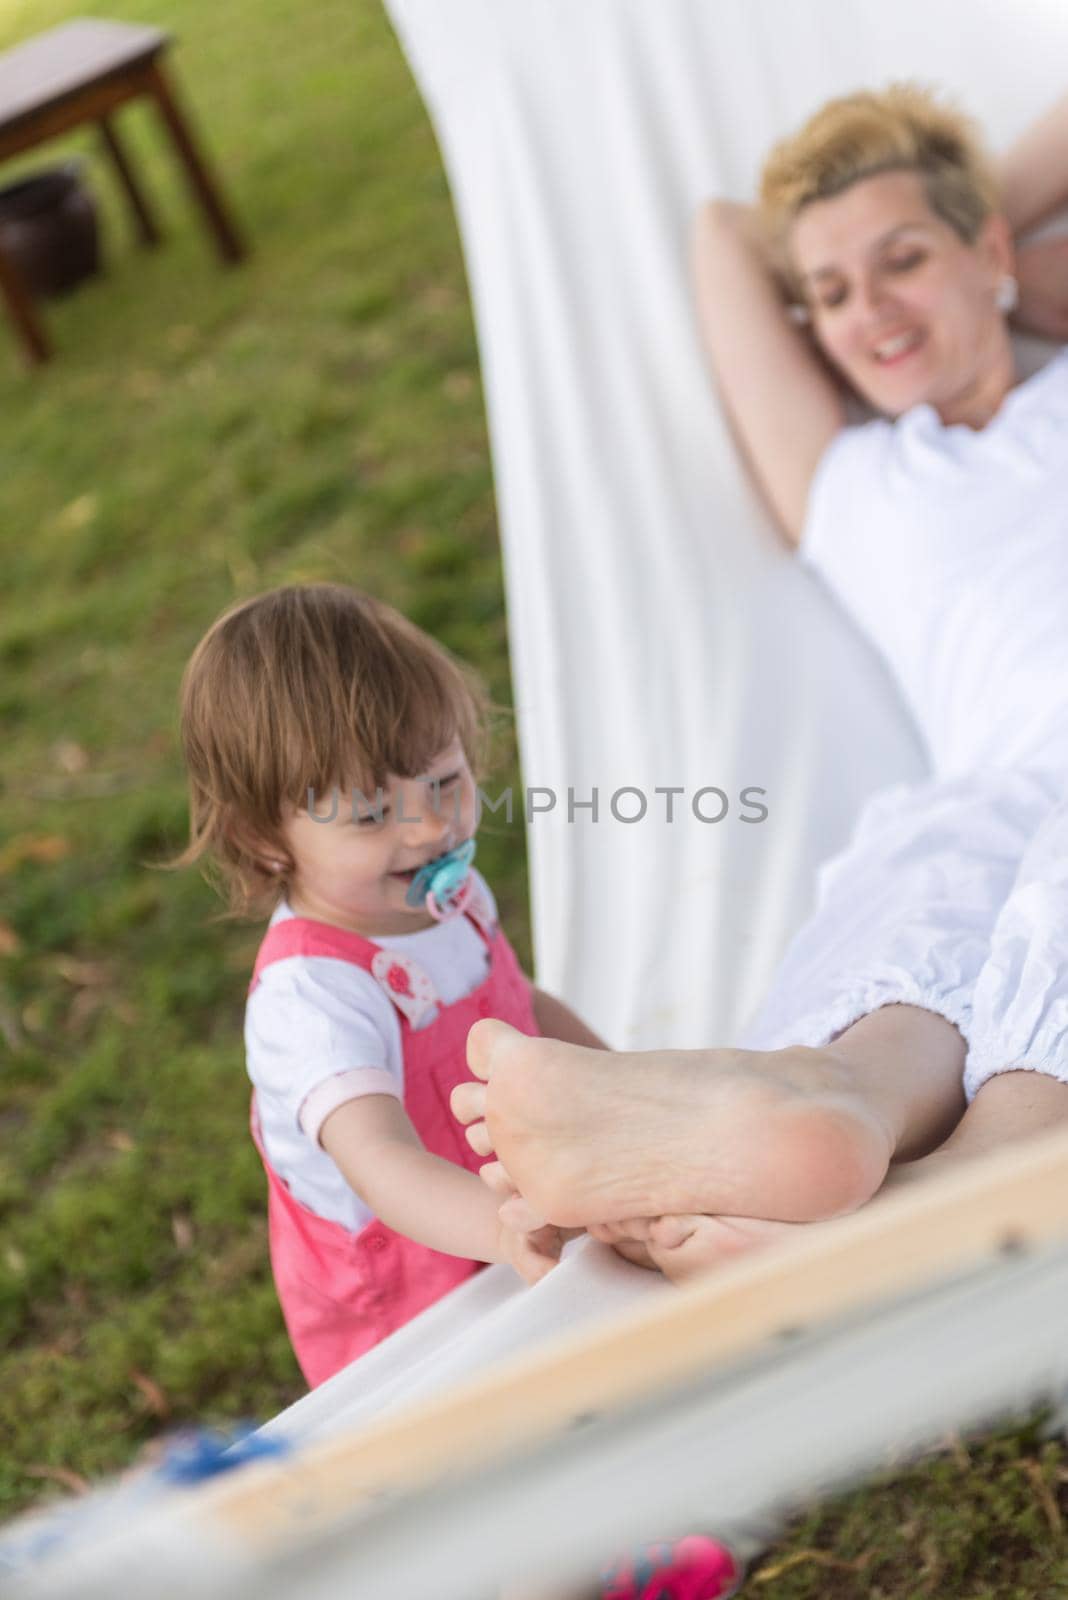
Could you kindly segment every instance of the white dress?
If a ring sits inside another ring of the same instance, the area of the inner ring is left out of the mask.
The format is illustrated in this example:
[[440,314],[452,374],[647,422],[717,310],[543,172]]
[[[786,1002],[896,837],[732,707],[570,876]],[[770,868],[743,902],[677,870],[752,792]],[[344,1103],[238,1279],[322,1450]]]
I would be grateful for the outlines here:
[[848,847],[820,869],[816,909],[787,950],[761,1011],[738,1043],[755,1049],[827,1042],[860,1017],[895,1000],[931,1009],[956,1024],[968,1045],[964,1085],[969,1101],[988,1076],[1027,1067],[1068,1080],[1068,350],[1045,367],[1010,392],[984,429],[943,425],[931,405],[918,405],[893,422],[882,419],[841,431],[820,460],[810,497],[799,557],[817,573],[885,660],[926,742],[932,777],[879,792],[863,809]]

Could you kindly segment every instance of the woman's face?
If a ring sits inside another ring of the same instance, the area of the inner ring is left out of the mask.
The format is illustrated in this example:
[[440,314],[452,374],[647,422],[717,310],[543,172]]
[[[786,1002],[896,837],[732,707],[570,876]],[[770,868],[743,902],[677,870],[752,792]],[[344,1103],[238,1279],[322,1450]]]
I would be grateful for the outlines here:
[[815,335],[830,361],[875,409],[895,417],[919,402],[931,403],[948,421],[968,418],[978,402],[990,398],[992,415],[1011,382],[1011,353],[1003,314],[996,304],[997,285],[1013,264],[1010,233],[1003,217],[989,216],[972,246],[929,207],[922,178],[913,171],[891,171],[863,179],[833,198],[809,203],[797,216],[788,239],[794,264],[800,275]]

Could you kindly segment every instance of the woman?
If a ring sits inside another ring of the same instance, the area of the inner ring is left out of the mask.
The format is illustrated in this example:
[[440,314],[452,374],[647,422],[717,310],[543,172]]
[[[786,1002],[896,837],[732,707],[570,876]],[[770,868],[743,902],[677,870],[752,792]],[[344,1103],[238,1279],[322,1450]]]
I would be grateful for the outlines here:
[[[1068,627],[1068,352],[1019,383],[1005,318],[1019,298],[1020,322],[1049,337],[1068,339],[1068,240],[1044,241],[1014,255],[1013,239],[1068,202],[1068,100],[1056,107],[1009,154],[998,182],[966,120],[920,89],[901,85],[832,102],[771,154],[763,175],[761,210],[714,200],[699,217],[696,266],[701,325],[729,419],[781,529],[886,657],[928,743],[933,779],[878,795],[864,811],[849,848],[822,870],[817,909],[790,948],[744,1049],[614,1055],[521,1038],[499,1023],[478,1023],[468,1042],[471,1067],[489,1083],[459,1088],[453,1100],[476,1150],[501,1158],[490,1178],[519,1188],[515,1209],[590,1230],[677,1279],[793,1227],[858,1207],[884,1186],[1068,1119]],[[882,415],[861,428],[846,425],[849,392]]]

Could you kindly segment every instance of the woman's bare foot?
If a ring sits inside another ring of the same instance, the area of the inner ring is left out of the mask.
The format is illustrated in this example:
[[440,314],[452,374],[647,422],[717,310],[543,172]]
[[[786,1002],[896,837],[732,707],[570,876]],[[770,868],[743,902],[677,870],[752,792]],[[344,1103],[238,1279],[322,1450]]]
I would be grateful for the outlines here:
[[669,1214],[759,1215],[783,1221],[811,1221],[854,1209],[879,1189],[894,1151],[894,1134],[861,1092],[849,1064],[829,1050],[797,1047],[769,1053],[733,1049],[613,1053],[523,1035],[502,1022],[490,1018],[474,1024],[468,1036],[468,1064],[480,1081],[453,1090],[452,1107],[479,1153],[496,1152],[510,1180],[537,1214],[560,1225],[579,1225]]

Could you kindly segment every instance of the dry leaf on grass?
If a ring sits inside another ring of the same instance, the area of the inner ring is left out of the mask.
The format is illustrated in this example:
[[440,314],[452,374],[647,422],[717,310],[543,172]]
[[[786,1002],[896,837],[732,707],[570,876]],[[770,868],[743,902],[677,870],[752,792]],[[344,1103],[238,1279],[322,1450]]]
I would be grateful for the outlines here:
[[1025,1460],[1020,1464],[1032,1482],[1039,1503],[1054,1535],[1059,1538],[1064,1531],[1062,1514],[1049,1485],[1045,1480],[1041,1465],[1037,1461]]
[[56,766],[62,771],[69,774],[77,774],[86,771],[89,765],[89,756],[85,748],[73,739],[61,739],[51,746],[51,756]]
[[130,1377],[142,1395],[147,1408],[152,1414],[161,1419],[169,1418],[172,1410],[171,1405],[160,1385],[154,1380],[137,1369],[131,1369]]
[[65,1030],[68,1035],[77,1036],[82,1033],[86,1025],[105,1005],[105,997],[96,990],[85,988],[78,990],[70,1006],[65,1021]]
[[755,1573],[752,1581],[756,1583],[768,1583],[794,1567],[811,1562],[822,1567],[845,1571],[860,1572],[866,1568],[871,1558],[871,1552],[865,1552],[853,1561],[837,1557],[819,1549],[804,1549],[792,1553],[784,1559]]
[[47,1479],[59,1483],[76,1495],[86,1495],[91,1487],[85,1478],[69,1469],[38,1464],[31,1464],[22,1469],[27,1476],[40,1479]]
[[0,1036],[14,1054],[23,1048],[25,1041],[18,1019],[7,1009],[0,1005]]
[[87,526],[95,517],[98,506],[98,496],[91,492],[82,495],[67,504],[55,518],[55,525],[64,531],[75,532]]
[[177,1248],[183,1253],[188,1253],[192,1251],[195,1241],[195,1230],[191,1219],[186,1213],[174,1212],[171,1219],[172,1233]]
[[6,874],[26,860],[41,864],[52,864],[70,855],[72,847],[68,838],[58,835],[19,834],[10,839],[0,853],[0,874]]
[[95,988],[104,986],[112,980],[113,970],[108,963],[88,961],[60,953],[52,957],[49,963],[54,971],[72,985],[81,988]]

